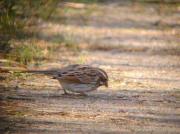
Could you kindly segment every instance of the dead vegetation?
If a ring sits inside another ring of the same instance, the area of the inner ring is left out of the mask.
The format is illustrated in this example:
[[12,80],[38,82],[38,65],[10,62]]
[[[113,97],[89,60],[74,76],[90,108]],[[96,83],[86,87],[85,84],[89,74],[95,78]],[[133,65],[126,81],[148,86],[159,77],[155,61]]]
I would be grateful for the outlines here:
[[[169,133],[175,134],[180,132],[179,126],[180,118],[179,120],[180,74],[180,57],[179,33],[179,18],[178,20],[179,5],[169,4],[165,5],[161,11],[158,10],[159,5],[152,3],[135,3],[119,1],[100,3],[67,3],[59,6],[56,12],[54,12],[48,21],[41,20],[34,28],[37,32],[30,38],[20,40],[12,39],[11,53],[6,55],[7,60],[0,60],[0,67],[13,70],[8,73],[0,70],[0,133],[85,133]],[[82,63],[100,67],[106,70],[110,78],[108,89],[101,88],[97,91],[91,93],[86,97],[74,95],[75,96],[65,96],[61,94],[59,83],[46,76],[42,75],[25,74],[14,71],[15,70],[28,68],[39,69],[60,68],[66,64]],[[27,64],[26,66],[21,64]]]

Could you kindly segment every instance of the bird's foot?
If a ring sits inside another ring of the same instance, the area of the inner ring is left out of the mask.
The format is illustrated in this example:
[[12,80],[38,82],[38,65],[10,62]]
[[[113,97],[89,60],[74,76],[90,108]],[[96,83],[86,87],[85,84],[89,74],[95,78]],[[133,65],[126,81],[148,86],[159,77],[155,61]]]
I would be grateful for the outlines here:
[[61,95],[72,95],[69,93],[65,92]]
[[64,89],[63,88],[64,93],[61,95],[69,96],[74,95],[68,92]]

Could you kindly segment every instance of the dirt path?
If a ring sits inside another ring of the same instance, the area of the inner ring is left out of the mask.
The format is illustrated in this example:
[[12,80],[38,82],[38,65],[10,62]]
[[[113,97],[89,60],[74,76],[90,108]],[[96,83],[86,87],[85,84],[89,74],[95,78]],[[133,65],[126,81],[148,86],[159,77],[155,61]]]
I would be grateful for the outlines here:
[[75,39],[78,43],[87,47],[87,43],[90,47],[81,52],[62,56],[62,53],[57,53],[51,62],[42,64],[40,68],[61,67],[63,64],[85,62],[92,65],[102,67],[107,71],[110,78],[110,86],[107,90],[103,87],[98,90],[91,93],[87,96],[64,96],[61,91],[58,82],[45,76],[37,75],[28,75],[24,80],[20,79],[13,79],[3,80],[1,84],[0,97],[1,114],[0,115],[0,133],[26,134],[45,133],[117,133],[117,134],[132,133],[145,134],[143,133],[178,134],[180,130],[180,53],[178,33],[179,24],[177,11],[171,11],[171,15],[158,14],[155,5],[148,5],[144,6],[136,4],[119,2],[115,1],[113,4],[105,3],[97,5],[88,5],[85,9],[81,9],[79,13],[70,11],[62,17],[66,20],[64,24],[58,22],[57,15],[51,22],[42,24],[43,29],[40,32],[39,38],[48,42],[58,41],[58,36],[60,33]]

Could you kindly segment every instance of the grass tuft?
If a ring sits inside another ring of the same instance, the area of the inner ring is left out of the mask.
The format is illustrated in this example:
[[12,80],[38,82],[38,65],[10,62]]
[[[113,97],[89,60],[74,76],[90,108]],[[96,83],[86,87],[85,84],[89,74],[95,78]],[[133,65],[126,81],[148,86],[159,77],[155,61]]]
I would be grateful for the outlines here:
[[21,63],[22,64],[28,65],[30,63],[41,58],[42,56],[42,52],[41,48],[33,44],[23,44],[19,46],[18,46],[11,50],[11,51],[8,55],[9,59],[17,61]]

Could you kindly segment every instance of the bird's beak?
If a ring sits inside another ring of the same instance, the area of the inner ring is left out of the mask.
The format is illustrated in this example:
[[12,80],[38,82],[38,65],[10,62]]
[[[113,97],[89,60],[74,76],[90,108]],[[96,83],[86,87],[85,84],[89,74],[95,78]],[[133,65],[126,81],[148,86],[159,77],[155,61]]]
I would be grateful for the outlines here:
[[107,83],[106,81],[105,86],[108,87],[108,82]]

